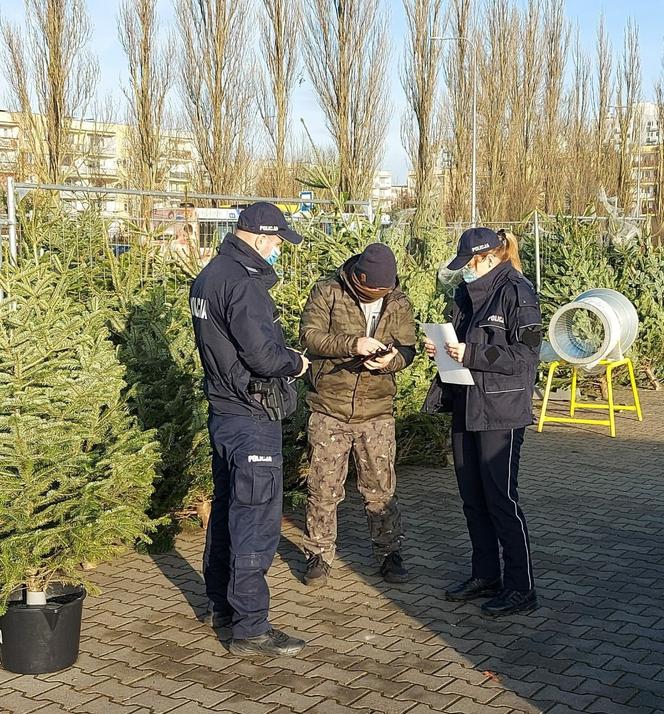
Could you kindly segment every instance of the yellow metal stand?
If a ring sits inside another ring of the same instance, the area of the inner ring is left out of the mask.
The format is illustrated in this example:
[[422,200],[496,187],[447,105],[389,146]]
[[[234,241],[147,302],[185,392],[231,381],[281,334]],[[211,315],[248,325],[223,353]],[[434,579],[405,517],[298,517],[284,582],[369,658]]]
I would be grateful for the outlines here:
[[[611,437],[615,437],[616,433],[615,422],[615,413],[619,411],[635,411],[640,422],[643,420],[635,379],[632,361],[628,357],[618,360],[603,360],[598,363],[606,367],[608,403],[595,403],[579,402],[576,398],[577,376],[577,367],[572,366],[572,378],[569,417],[551,417],[546,414],[553,378],[559,366],[571,366],[556,360],[550,364],[548,375],[538,427],[538,432],[542,432],[545,423],[570,423],[609,426]],[[634,403],[633,405],[616,404],[614,400],[612,379],[614,370],[621,366],[627,366],[629,374]],[[608,409],[608,419],[592,419],[575,417],[575,412],[580,409]]]

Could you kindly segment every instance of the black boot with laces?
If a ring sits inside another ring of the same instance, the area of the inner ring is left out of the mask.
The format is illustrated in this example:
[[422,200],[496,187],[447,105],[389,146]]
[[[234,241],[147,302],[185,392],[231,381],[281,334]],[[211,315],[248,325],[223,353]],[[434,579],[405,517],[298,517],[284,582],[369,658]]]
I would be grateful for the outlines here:
[[299,653],[305,645],[305,641],[298,638],[292,637],[281,631],[271,627],[267,632],[261,635],[254,637],[242,639],[233,639],[230,644],[229,649],[232,654],[237,656],[260,655],[276,657],[285,656],[293,656]]
[[326,563],[320,555],[313,555],[308,558],[307,562],[306,571],[303,579],[304,585],[321,586],[325,584],[330,571],[330,565]]
[[445,593],[445,598],[449,601],[464,602],[484,597],[493,597],[497,595],[501,592],[502,583],[500,578],[495,579],[477,578],[471,577],[465,581],[452,586]]
[[383,577],[387,582],[394,583],[404,583],[409,581],[409,574],[403,563],[403,560],[399,552],[395,551],[388,554],[381,565],[380,572]]

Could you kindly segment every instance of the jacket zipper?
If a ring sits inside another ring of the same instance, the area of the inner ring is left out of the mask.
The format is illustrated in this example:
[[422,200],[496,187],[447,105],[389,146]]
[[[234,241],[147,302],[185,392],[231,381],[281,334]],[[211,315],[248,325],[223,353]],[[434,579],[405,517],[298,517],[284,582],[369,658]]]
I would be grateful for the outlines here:
[[[356,395],[360,380],[361,374],[361,367],[357,374],[356,381],[353,391],[353,394],[351,402],[351,413],[349,419],[349,423],[353,419],[356,409],[355,405],[356,401]],[[366,335],[366,318],[364,312],[361,307],[359,303],[356,303],[356,306],[362,317],[362,323],[364,326],[364,335]]]
[[[360,370],[357,377],[355,387],[353,391],[351,414],[349,420],[350,421],[353,419],[356,408],[356,395],[359,385],[362,373]],[[378,330],[387,308],[391,301],[384,301],[376,326],[375,334],[377,334]],[[358,303],[358,308],[362,314],[363,320],[365,327],[365,334],[366,332],[366,319],[363,311]]]

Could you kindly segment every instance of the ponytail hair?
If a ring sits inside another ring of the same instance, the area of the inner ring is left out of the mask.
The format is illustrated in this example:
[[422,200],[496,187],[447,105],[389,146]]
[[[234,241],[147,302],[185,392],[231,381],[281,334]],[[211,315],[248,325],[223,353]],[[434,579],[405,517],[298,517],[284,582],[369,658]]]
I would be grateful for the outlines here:
[[498,258],[500,262],[510,261],[515,269],[522,273],[522,264],[520,259],[517,239],[514,234],[504,229],[499,229],[497,234],[504,244],[500,247],[495,249],[490,252]]

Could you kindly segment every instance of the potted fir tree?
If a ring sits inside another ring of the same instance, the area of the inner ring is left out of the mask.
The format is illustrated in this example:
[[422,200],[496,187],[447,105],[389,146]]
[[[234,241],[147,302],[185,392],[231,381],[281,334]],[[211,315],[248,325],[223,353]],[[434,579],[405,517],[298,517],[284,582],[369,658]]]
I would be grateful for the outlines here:
[[152,491],[158,452],[153,433],[142,431],[129,414],[123,399],[124,371],[108,338],[103,310],[82,305],[71,287],[74,276],[51,261],[29,262],[1,277],[6,298],[0,304],[0,658],[5,669],[25,673],[51,672],[72,665],[78,654],[82,601],[90,586],[79,564],[106,560],[140,540],[145,540],[152,525],[145,513]]

